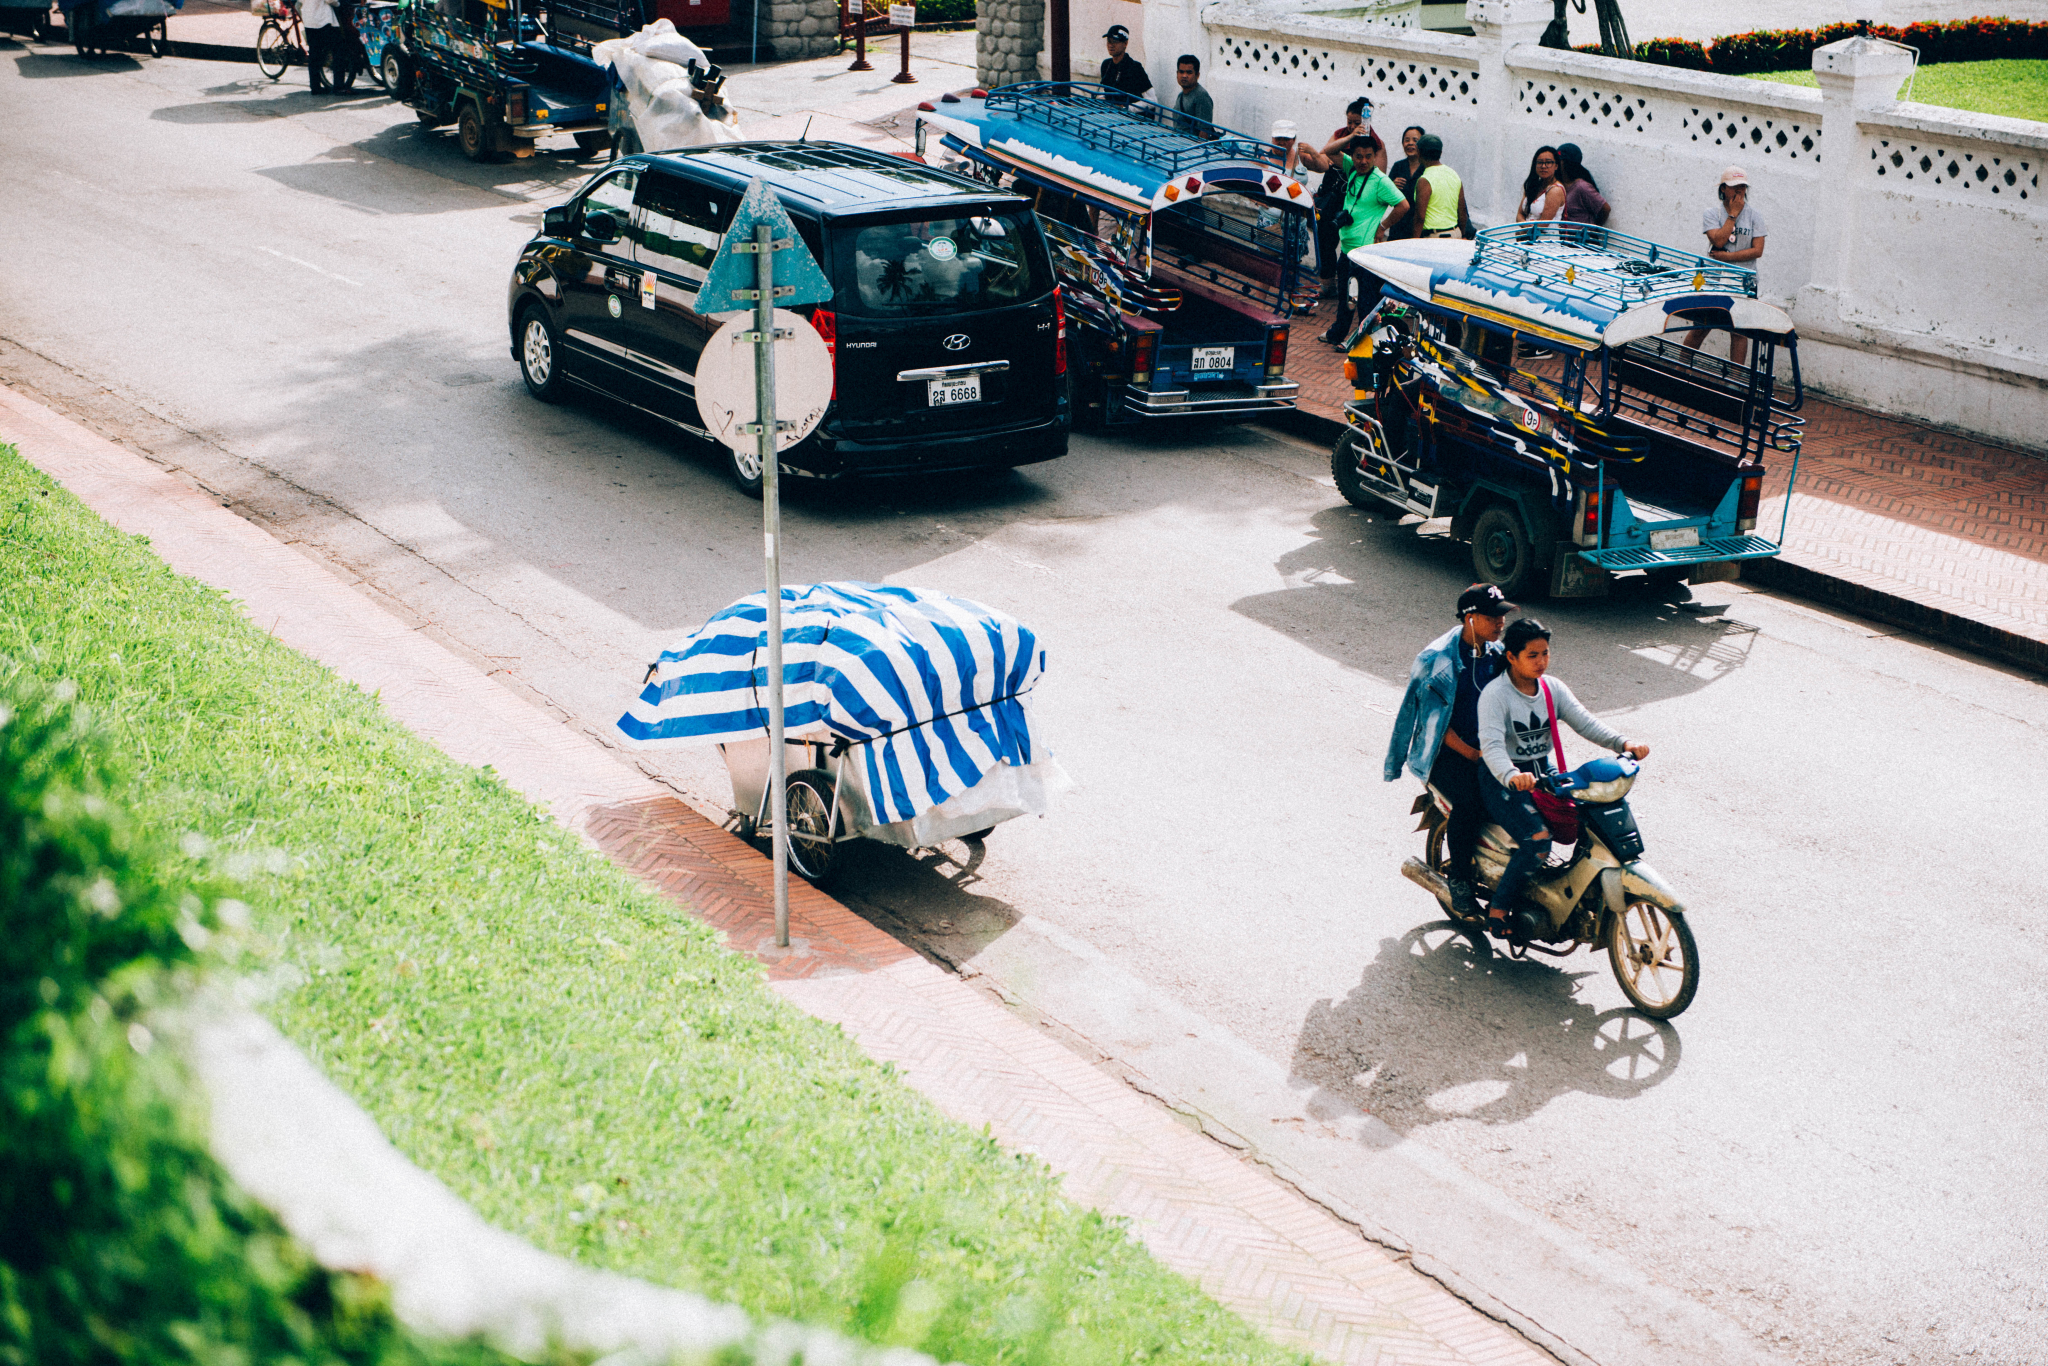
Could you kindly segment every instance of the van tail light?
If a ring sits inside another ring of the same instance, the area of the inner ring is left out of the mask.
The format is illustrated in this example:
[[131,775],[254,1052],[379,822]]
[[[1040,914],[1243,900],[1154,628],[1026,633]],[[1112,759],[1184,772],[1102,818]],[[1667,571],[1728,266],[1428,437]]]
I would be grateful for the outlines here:
[[1598,544],[1600,529],[1602,494],[1599,490],[1585,490],[1582,495],[1584,502],[1584,509],[1580,540],[1581,544]]
[[1132,381],[1135,385],[1149,387],[1153,368],[1159,331],[1149,328],[1135,333],[1133,348]]
[[1752,531],[1756,524],[1759,509],[1761,478],[1760,474],[1742,478],[1737,510],[1737,532],[1746,533]]
[[836,401],[836,314],[826,309],[818,307],[813,309],[810,318],[811,325],[825,343],[833,370],[832,400]]
[[1054,370],[1055,375],[1064,375],[1067,371],[1066,317],[1062,293],[1060,287],[1056,286],[1053,295],[1055,335]]
[[1278,380],[1283,376],[1286,362],[1290,329],[1284,325],[1268,329],[1265,363],[1265,373],[1268,380]]

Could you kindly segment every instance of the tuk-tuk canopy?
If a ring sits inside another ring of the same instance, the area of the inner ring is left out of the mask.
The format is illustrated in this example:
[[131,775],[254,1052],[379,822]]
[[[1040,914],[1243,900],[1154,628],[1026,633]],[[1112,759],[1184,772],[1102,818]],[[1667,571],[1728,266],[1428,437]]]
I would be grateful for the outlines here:
[[[863,748],[857,757],[877,824],[913,819],[974,786],[999,765],[1026,766],[1036,762],[1025,698],[1043,671],[1045,657],[1032,632],[1012,617],[975,602],[932,591],[878,584],[835,582],[782,588],[782,623],[786,734],[831,734]],[[768,732],[766,591],[733,603],[656,660],[638,697],[616,724],[632,748],[702,745],[763,738]]]
[[1148,214],[1177,203],[1186,204],[1208,192],[1240,194],[1308,213],[1313,200],[1299,182],[1285,175],[1285,155],[1272,144],[1097,84],[1070,81],[1027,83],[997,88],[982,96],[952,96],[920,118],[943,132],[948,145],[986,163],[1126,213]]
[[1547,220],[1482,229],[1473,242],[1449,238],[1410,239],[1355,248],[1350,259],[1416,300],[1583,350],[1619,345],[1675,329],[1703,327],[1789,337],[1792,320],[1781,310],[1758,300],[1755,271],[1592,225]]

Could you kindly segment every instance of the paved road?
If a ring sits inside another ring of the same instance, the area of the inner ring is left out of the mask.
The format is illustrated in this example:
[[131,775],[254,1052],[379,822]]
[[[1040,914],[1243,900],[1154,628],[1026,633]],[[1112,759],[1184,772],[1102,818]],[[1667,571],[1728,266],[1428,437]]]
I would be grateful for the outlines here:
[[[1518,1308],[1547,1323],[1589,1325],[1630,1293],[1624,1276],[1546,1283],[1544,1248],[1564,1247],[1655,1282],[1640,1298],[1731,1327],[1711,1343],[1645,1311],[1615,1335],[1564,1333],[1597,1360],[2028,1361],[2048,1359],[2048,1180],[2040,1134],[2048,898],[2007,850],[2032,849],[2048,752],[2048,690],[2033,681],[1840,617],[1730,585],[1684,611],[1638,596],[1550,608],[1562,677],[1656,751],[1636,800],[1654,861],[1691,896],[1706,971],[1698,1004],[1671,1028],[1629,1018],[1602,961],[1489,965],[1433,935],[1427,899],[1397,876],[1414,785],[1379,781],[1379,760],[1409,660],[1469,575],[1456,550],[1340,504],[1317,449],[1258,429],[1212,426],[1077,443],[1070,458],[992,482],[834,491],[791,507],[783,568],[790,579],[885,578],[984,598],[1033,623],[1052,648],[1039,716],[1081,786],[1051,819],[1003,827],[985,849],[870,856],[847,892],[854,904],[970,969],[1263,1151],[1339,1183],[1395,1153],[1532,1231]],[[595,405],[542,406],[525,397],[506,349],[502,288],[520,241],[586,169],[567,151],[481,168],[380,97],[322,102],[229,65],[76,61],[66,52],[0,44],[1,170],[17,267],[0,302],[0,377],[175,466],[582,726],[601,730],[651,654],[757,583],[758,510],[724,483],[716,457]],[[1460,1242],[1461,1207],[1406,1209],[1394,1230],[1483,1282],[1524,1244]],[[700,805],[726,799],[716,762],[681,757],[659,768]]]

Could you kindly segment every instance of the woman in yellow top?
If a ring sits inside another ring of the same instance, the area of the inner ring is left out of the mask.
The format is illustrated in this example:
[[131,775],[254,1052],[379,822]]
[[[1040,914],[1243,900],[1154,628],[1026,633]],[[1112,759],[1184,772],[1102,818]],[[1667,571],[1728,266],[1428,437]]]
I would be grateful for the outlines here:
[[1423,164],[1415,191],[1415,207],[1422,237],[1471,237],[1472,233],[1461,178],[1449,168],[1441,164],[1443,141],[1438,135],[1428,134],[1418,140],[1417,153]]

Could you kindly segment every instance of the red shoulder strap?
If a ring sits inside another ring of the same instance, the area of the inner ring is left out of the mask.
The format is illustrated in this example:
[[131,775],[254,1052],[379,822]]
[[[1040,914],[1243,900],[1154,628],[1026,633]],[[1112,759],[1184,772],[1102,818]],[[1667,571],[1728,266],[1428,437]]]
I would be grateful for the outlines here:
[[1555,706],[1547,679],[1539,679],[1546,704],[1550,732],[1553,743],[1559,774],[1565,773],[1566,767],[1560,737],[1557,727]]

